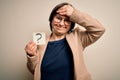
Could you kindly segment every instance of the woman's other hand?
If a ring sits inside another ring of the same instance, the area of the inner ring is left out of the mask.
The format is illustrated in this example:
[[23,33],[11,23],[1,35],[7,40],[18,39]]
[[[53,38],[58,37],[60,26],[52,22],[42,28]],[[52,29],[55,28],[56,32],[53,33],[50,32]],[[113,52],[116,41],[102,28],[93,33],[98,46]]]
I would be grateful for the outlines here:
[[31,41],[26,45],[25,50],[26,54],[30,56],[36,56],[37,52],[37,45],[32,41]]

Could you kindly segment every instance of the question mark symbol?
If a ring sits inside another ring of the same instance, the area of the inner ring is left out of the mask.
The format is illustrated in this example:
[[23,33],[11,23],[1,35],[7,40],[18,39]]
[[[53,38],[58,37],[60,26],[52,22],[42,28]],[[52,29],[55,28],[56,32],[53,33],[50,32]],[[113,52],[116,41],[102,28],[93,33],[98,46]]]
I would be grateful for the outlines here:
[[37,43],[39,43],[39,41],[42,37],[42,34],[40,33],[36,33],[36,36],[38,36]]

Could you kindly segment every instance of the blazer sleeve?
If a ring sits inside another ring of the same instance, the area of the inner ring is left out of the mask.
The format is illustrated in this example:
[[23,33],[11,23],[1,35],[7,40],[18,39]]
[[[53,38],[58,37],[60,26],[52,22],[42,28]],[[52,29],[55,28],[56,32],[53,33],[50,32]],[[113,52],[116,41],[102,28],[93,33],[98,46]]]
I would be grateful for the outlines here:
[[36,56],[32,56],[32,57],[28,55],[27,56],[27,67],[29,71],[33,74],[34,74],[34,71],[37,64],[39,60],[39,58],[38,51]]
[[101,23],[99,21],[87,14],[79,11],[75,9],[71,16],[70,15],[70,20],[80,25],[81,26],[82,26],[87,30],[83,31],[82,31],[79,29],[75,30],[77,31],[81,41],[84,48],[89,45],[93,43],[99,39],[105,31],[105,29]]

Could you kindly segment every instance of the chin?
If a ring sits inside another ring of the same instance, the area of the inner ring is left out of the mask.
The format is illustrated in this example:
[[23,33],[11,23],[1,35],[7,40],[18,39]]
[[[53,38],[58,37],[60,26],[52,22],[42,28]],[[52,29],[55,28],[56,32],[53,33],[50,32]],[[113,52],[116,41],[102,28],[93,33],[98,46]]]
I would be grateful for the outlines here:
[[60,35],[65,35],[67,33],[65,32],[58,32],[55,34]]

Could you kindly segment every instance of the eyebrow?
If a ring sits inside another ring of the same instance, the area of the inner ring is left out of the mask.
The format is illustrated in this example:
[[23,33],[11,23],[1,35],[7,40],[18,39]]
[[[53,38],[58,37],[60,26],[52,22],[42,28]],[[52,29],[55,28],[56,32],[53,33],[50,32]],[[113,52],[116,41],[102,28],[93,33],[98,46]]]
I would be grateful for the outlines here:
[[63,18],[64,16],[64,19],[70,20],[70,18],[64,15],[57,14],[54,16],[59,16]]

